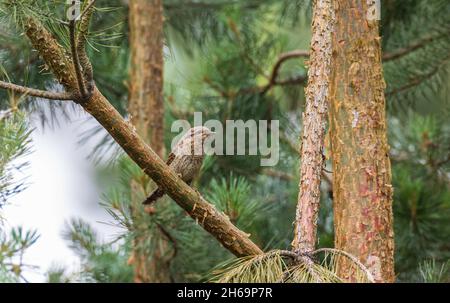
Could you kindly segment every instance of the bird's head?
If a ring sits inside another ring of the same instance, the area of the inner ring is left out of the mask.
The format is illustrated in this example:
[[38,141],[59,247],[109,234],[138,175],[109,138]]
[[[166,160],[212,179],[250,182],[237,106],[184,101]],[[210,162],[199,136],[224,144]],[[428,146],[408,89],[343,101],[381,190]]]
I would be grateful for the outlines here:
[[214,135],[214,131],[213,133],[209,128],[202,126],[198,126],[191,128],[190,132],[189,132],[193,138],[197,139],[201,138],[202,142],[203,142],[208,138],[213,135]]
[[211,130],[206,127],[201,126],[197,126],[188,130],[184,135],[178,142],[172,151],[176,154],[191,155],[194,148],[194,154],[199,155],[204,154],[204,146],[205,140],[215,134]]

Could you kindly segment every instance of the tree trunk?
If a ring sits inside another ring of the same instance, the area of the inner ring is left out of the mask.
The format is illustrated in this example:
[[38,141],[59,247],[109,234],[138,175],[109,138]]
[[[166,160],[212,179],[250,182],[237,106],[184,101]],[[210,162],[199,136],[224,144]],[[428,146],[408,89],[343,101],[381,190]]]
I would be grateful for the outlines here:
[[131,116],[131,122],[136,128],[139,135],[150,143],[155,152],[162,158],[164,155],[164,114],[163,91],[163,9],[161,0],[130,0],[129,5],[129,18],[131,62],[129,94],[129,112]]
[[[335,247],[353,255],[369,268],[377,282],[394,282],[394,254],[391,170],[388,152],[387,132],[384,95],[385,85],[382,69],[379,30],[377,21],[368,20],[368,6],[365,0],[336,1],[336,28],[333,34],[333,75],[331,81],[330,125],[333,165],[333,186],[335,241]],[[340,275],[353,281],[354,277],[347,262],[341,262],[339,266]]]
[[303,118],[300,177],[299,192],[294,235],[294,239],[292,243],[293,250],[299,253],[311,252],[315,249],[317,229],[317,221],[320,199],[320,183],[324,160],[323,149],[327,118],[327,109],[329,94],[329,79],[331,72],[332,42],[332,33],[335,20],[334,15],[333,0],[316,0],[313,4],[312,37],[310,45],[311,50],[308,74],[308,84],[306,88],[306,106]]
[[[163,9],[161,0],[129,0],[129,12],[130,44],[131,58],[128,111],[131,117],[131,123],[135,126],[138,133],[145,141],[151,145],[156,153],[162,158],[164,157],[164,115],[163,92]],[[158,243],[151,251],[147,246],[145,236],[134,240],[132,258],[135,271],[135,282],[170,282],[170,246],[164,238],[157,235],[152,235]],[[132,199],[134,212],[139,212],[141,200],[136,194]],[[142,228],[147,226],[137,223],[134,228]],[[145,235],[151,233],[145,230],[136,234]],[[135,213],[132,217],[139,221],[140,215]],[[133,180],[131,186],[136,187]],[[160,233],[156,229],[154,233]]]

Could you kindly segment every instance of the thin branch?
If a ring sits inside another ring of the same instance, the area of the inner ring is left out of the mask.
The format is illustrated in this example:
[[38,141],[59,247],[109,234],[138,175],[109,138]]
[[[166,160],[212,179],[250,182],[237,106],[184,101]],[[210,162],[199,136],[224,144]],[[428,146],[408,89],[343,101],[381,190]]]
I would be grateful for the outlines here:
[[83,74],[85,79],[84,79],[87,85],[88,94],[92,93],[94,85],[93,74],[93,70],[92,65],[87,55],[86,50],[86,45],[87,37],[89,29],[90,22],[94,11],[94,4],[97,0],[92,0],[87,6],[81,15],[81,19],[79,27],[78,39],[77,40],[77,50],[80,62],[80,64],[83,68]]
[[[274,66],[273,66],[271,74],[268,78],[268,83],[262,86],[245,87],[236,92],[232,92],[224,91],[219,87],[210,79],[205,77],[204,80],[209,86],[218,92],[221,96],[225,98],[229,98],[233,97],[237,95],[246,94],[252,94],[257,93],[263,95],[270,91],[273,87],[278,86],[283,86],[299,84],[303,84],[307,81],[307,76],[305,75],[298,76],[280,80],[278,78],[280,69],[283,63],[291,59],[302,57],[309,58],[309,52],[305,50],[294,50],[280,54]],[[261,71],[260,73],[264,75]]]
[[86,98],[87,95],[85,87],[84,80],[80,65],[77,46],[76,39],[76,25],[75,20],[71,20],[69,24],[70,37],[70,41],[72,60],[74,64],[78,86],[78,89],[82,98]]
[[262,174],[266,175],[267,176],[277,178],[281,180],[288,181],[290,181],[295,180],[295,176],[291,174],[282,171],[278,171],[273,169],[264,169],[263,171],[262,169]]
[[407,46],[405,47],[399,48],[390,52],[388,52],[384,53],[383,57],[383,61],[386,62],[400,58],[414,51],[427,45],[434,40],[444,37],[448,35],[449,35],[450,31],[446,31],[448,32],[437,34],[439,35],[428,35],[420,38],[414,41]]
[[[307,76],[305,75],[298,76],[280,80],[278,80],[279,71],[283,63],[291,59],[303,57],[305,58],[309,58],[309,51],[305,50],[293,50],[280,55],[273,68],[269,81],[266,85],[262,86],[250,87],[241,89],[237,94],[260,93],[265,94],[275,86],[280,86],[300,84],[304,84],[307,80]],[[409,46],[397,49],[383,54],[383,62],[391,61],[402,57],[420,48],[425,46],[432,41],[450,34],[448,32],[437,35],[426,36],[411,43]],[[234,94],[218,90],[223,97],[229,97]],[[211,85],[211,81],[206,82]]]
[[409,82],[404,85],[397,88],[395,88],[390,91],[386,92],[386,96],[391,96],[402,92],[412,88],[421,84],[427,80],[431,78],[440,70],[442,66],[446,65],[450,60],[450,56],[449,56],[441,62],[436,66],[429,72],[425,74],[421,75],[418,76],[414,78]]
[[313,254],[317,254],[323,252],[327,253],[339,254],[344,256],[351,260],[353,262],[366,274],[367,278],[371,283],[375,283],[375,280],[372,274],[365,265],[360,262],[356,257],[342,250],[331,248],[320,248],[311,253]]
[[272,87],[277,84],[283,83],[287,83],[285,81],[281,82],[277,80],[281,66],[284,62],[290,59],[302,57],[309,57],[309,52],[305,50],[295,50],[293,51],[287,52],[280,55],[272,70],[269,82],[266,86],[263,87],[261,93],[263,94],[267,92]]
[[74,98],[73,94],[65,92],[62,93],[58,92],[53,92],[36,89],[31,88],[10,83],[2,81],[0,81],[0,88],[10,90],[18,93],[35,97],[47,99],[52,100],[73,100]]

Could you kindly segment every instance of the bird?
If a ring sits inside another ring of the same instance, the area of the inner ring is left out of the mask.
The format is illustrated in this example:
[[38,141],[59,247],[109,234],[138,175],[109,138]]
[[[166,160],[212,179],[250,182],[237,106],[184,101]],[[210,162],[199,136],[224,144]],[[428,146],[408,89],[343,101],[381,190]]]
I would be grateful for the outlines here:
[[[215,134],[209,128],[202,126],[197,126],[189,129],[181,138],[173,148],[167,159],[166,164],[185,182],[189,185],[198,174],[203,162],[205,154],[204,141]],[[165,195],[165,191],[160,188],[153,191],[143,203],[143,204],[149,206]]]

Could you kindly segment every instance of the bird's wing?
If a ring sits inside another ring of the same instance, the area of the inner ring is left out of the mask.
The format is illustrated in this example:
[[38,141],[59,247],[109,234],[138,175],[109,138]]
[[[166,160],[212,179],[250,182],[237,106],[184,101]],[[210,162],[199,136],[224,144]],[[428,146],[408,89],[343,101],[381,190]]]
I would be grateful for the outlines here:
[[167,161],[166,162],[167,165],[170,165],[173,161],[175,158],[175,154],[171,152],[168,157]]

